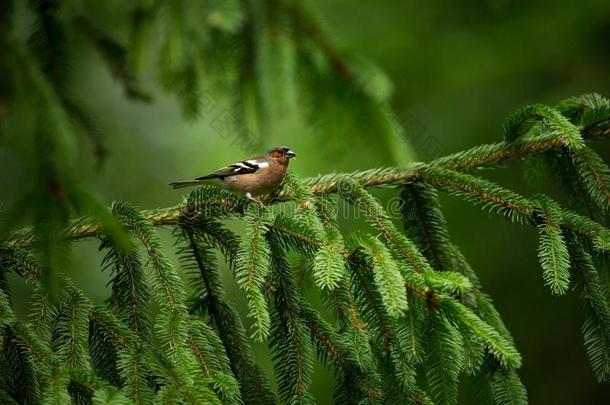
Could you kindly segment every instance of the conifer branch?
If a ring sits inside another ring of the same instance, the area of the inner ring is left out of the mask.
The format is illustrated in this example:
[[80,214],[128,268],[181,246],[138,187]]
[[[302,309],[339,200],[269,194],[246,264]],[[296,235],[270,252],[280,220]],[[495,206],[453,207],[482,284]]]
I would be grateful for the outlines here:
[[356,304],[363,319],[374,332],[377,350],[383,349],[383,356],[392,370],[393,380],[398,384],[400,393],[414,398],[418,396],[418,390],[415,380],[415,364],[411,362],[408,340],[404,336],[403,321],[390,317],[384,307],[382,297],[383,292],[375,287],[371,268],[365,257],[359,251],[349,263],[352,274],[352,286],[364,294],[356,297]]
[[[220,278],[203,243],[212,243],[211,239],[220,243],[218,247],[231,258],[237,254],[237,241],[234,236],[219,228],[208,220],[196,226],[191,223],[183,223],[180,238],[185,239],[186,245],[180,253],[183,266],[187,269],[194,267],[188,263],[194,260],[197,277],[193,278],[192,284],[195,291],[192,301],[191,311],[203,316],[207,313],[216,329],[229,358],[231,371],[240,382],[240,390],[242,399],[248,403],[276,403],[275,399],[261,371],[255,363],[252,356],[252,351],[245,335],[245,331],[238,314],[231,304],[227,302]],[[213,236],[204,237],[210,228],[216,228]]]
[[302,300],[284,252],[279,249],[275,243],[270,243],[272,251],[272,261],[273,271],[272,278],[275,289],[274,300],[274,306],[275,310],[272,315],[270,345],[273,354],[275,371],[280,393],[283,400],[288,403],[301,403],[306,404],[314,402],[310,389],[313,366],[313,350],[312,343],[306,331],[306,327],[301,318]]
[[[420,174],[421,180],[444,190],[462,197],[476,205],[507,217],[511,220],[521,223],[537,224],[544,218],[534,202],[512,191],[500,187],[489,181],[465,174],[444,169],[428,168]],[[610,250],[610,231],[602,225],[588,218],[569,211],[560,209],[561,226],[590,240],[600,250]]]
[[252,337],[261,341],[268,337],[271,322],[263,288],[270,268],[271,258],[269,242],[265,239],[268,224],[267,212],[257,206],[252,206],[247,215],[247,233],[240,243],[239,258],[236,268],[235,274],[238,285],[247,292],[249,311],[249,317],[254,320]]
[[383,392],[380,388],[376,379],[375,373],[370,369],[371,364],[364,364],[355,360],[357,355],[353,351],[357,350],[357,346],[351,345],[349,341],[343,340],[319,315],[316,311],[306,306],[301,311],[301,316],[304,323],[309,330],[313,340],[317,342],[318,348],[318,356],[322,358],[323,362],[327,364],[326,357],[331,357],[333,362],[338,370],[343,376],[342,380],[346,382],[345,387],[338,387],[338,389],[344,388],[352,398],[383,398]]
[[141,242],[147,252],[155,270],[154,275],[154,279],[157,285],[153,290],[153,295],[161,305],[166,305],[169,311],[175,314],[185,310],[185,293],[182,285],[182,281],[177,275],[173,267],[161,252],[161,246],[158,236],[151,225],[149,220],[133,207],[128,204],[122,203],[116,203],[113,208],[117,216],[133,231],[135,235]]
[[585,319],[582,329],[586,349],[598,381],[606,381],[610,379],[610,306],[608,302],[608,290],[595,266],[592,258],[583,245],[573,234],[568,234],[566,238],[570,255],[571,264],[576,276],[577,285],[581,290],[581,295],[584,301]]
[[426,342],[427,356],[425,362],[427,366],[425,370],[430,393],[435,403],[448,405],[457,403],[458,377],[460,371],[463,366],[464,356],[462,337],[456,327],[444,313],[440,312],[435,312],[429,321],[428,338]]
[[[396,168],[374,169],[348,173],[325,175],[304,179],[303,183],[311,194],[319,196],[338,192],[338,180],[348,178],[366,188],[398,185],[415,181],[420,177],[420,172],[428,168],[444,168],[452,170],[462,171],[491,166],[510,160],[529,156],[564,147],[566,143],[560,138],[555,137],[548,139],[519,140],[514,142],[501,142],[480,146],[424,164],[419,163],[407,168]],[[212,216],[219,213],[230,214],[242,213],[248,201],[225,192],[218,191],[205,198],[171,207],[141,211],[142,215],[154,226],[176,225],[181,219],[199,215]],[[103,232],[102,226],[96,219],[84,217],[72,221],[71,225],[64,232],[69,239],[77,239],[93,237]],[[34,232],[30,229],[23,229],[10,236],[4,243],[9,246],[28,247],[34,242]],[[270,203],[289,200],[295,197],[291,192],[281,191]],[[603,137],[610,138],[610,127],[603,133]],[[583,138],[588,139],[587,133],[582,133]]]
[[433,267],[437,270],[456,270],[455,260],[452,256],[452,250],[446,223],[441,213],[436,194],[432,188],[418,183],[404,185],[401,192],[401,211],[407,236],[414,241]]
[[112,273],[112,294],[109,300],[109,305],[113,312],[130,326],[135,333],[146,338],[150,335],[150,317],[146,308],[149,296],[139,254],[135,248],[124,249],[117,245],[111,238],[107,236],[101,243],[100,249],[108,249],[102,261],[102,270],[110,269]]
[[[8,403],[162,403],[213,404],[270,403],[314,403],[312,384],[315,358],[336,371],[336,403],[457,403],[461,375],[473,376],[496,404],[523,404],[528,396],[516,373],[522,362],[513,340],[474,272],[450,237],[436,193],[441,190],[519,223],[536,226],[540,234],[539,253],[543,279],[554,294],[564,294],[573,286],[582,294],[585,310],[582,338],[594,372],[600,381],[610,379],[610,310],[607,274],[596,269],[610,252],[610,231],[605,226],[610,205],[610,168],[586,142],[610,138],[610,101],[594,93],[572,98],[553,106],[536,104],[519,109],[505,122],[504,141],[483,145],[423,163],[410,163],[405,135],[390,106],[391,84],[378,69],[341,51],[315,15],[300,1],[146,2],[134,6],[128,19],[129,46],[117,41],[79,6],[54,0],[42,0],[20,8],[36,22],[27,45],[13,31],[11,18],[0,15],[0,41],[8,53],[0,62],[0,70],[13,79],[0,99],[3,128],[18,128],[10,111],[13,104],[33,113],[35,172],[32,191],[25,191],[8,213],[5,231],[14,228],[17,216],[32,219],[33,227],[2,236],[0,247],[0,401]],[[258,149],[264,135],[274,133],[274,117],[285,107],[309,110],[305,120],[333,135],[333,125],[340,121],[342,131],[373,135],[384,141],[395,167],[323,175],[301,180],[290,174],[278,191],[263,197],[264,207],[222,189],[200,186],[174,207],[142,211],[124,202],[114,203],[109,211],[77,185],[71,174],[76,155],[71,145],[79,131],[93,140],[98,158],[106,151],[90,110],[71,94],[69,64],[75,43],[70,36],[81,34],[86,45],[98,52],[129,98],[149,100],[136,76],[149,31],[157,17],[163,23],[159,65],[161,87],[177,96],[187,118],[206,112],[208,73],[221,70],[219,86],[234,105],[229,131],[240,134],[248,149]],[[472,174],[473,169],[492,168],[523,158],[546,164],[570,188],[577,187],[581,201],[569,212],[544,195],[525,196]],[[101,269],[110,269],[111,293],[106,306],[95,306],[64,272],[71,241],[96,236],[106,253]],[[264,342],[271,351],[278,389],[274,392],[257,363],[238,312],[225,294],[217,253],[227,263],[247,299],[254,339]],[[7,276],[15,272],[33,288],[30,323],[17,319]],[[341,199],[356,207],[370,227],[367,234],[344,234],[335,210]],[[385,185],[401,190],[403,233],[396,220],[368,190]],[[169,226],[178,242],[178,256],[192,295],[164,250],[156,226]],[[239,218],[247,228],[240,236],[228,230],[222,220]],[[321,311],[308,304],[309,288],[322,298]],[[0,8],[15,16],[13,0]],[[277,213],[274,204],[285,204],[290,213]],[[86,216],[69,221],[73,211]],[[332,93],[315,91],[334,86]]]

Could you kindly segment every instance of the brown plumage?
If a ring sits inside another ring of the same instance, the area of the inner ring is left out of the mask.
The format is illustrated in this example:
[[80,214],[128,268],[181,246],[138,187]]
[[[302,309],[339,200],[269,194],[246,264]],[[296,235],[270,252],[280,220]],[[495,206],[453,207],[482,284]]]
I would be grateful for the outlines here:
[[244,160],[224,167],[214,172],[204,176],[199,177],[193,180],[181,181],[169,183],[174,188],[180,188],[208,184],[213,184],[237,193],[245,195],[249,199],[259,202],[254,196],[270,193],[278,187],[286,175],[289,160],[297,155],[287,147],[280,146],[270,150],[263,156],[252,157]]

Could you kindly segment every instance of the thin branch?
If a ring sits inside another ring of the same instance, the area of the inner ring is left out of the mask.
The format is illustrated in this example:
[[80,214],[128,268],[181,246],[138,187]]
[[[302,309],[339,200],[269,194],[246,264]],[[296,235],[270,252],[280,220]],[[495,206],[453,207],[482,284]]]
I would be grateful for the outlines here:
[[[479,199],[488,202],[490,207],[494,205],[503,207],[516,212],[528,219],[533,224],[538,224],[543,218],[535,203],[517,193],[505,190],[511,197],[493,191],[493,187],[498,188],[494,183],[473,176],[462,174],[462,181],[458,181],[453,177],[460,172],[440,169],[429,169],[421,172],[421,180],[446,190],[453,190]],[[565,210],[561,210],[561,226],[594,242],[600,238],[604,238],[610,231],[602,225],[584,216]]]
[[[396,185],[418,180],[421,170],[430,167],[464,171],[475,168],[491,166],[514,159],[536,154],[566,146],[564,141],[559,137],[549,139],[537,139],[512,142],[501,142],[474,147],[468,150],[437,159],[427,164],[423,163],[416,163],[406,168],[394,168],[374,169],[347,173],[323,175],[309,178],[304,180],[309,192],[315,195],[322,195],[336,193],[338,181],[343,178],[349,178],[366,188]],[[185,205],[181,204],[171,207],[142,211],[143,215],[155,226],[173,225],[178,223],[184,214]],[[70,240],[97,236],[102,231],[100,223],[93,218],[83,217],[73,221],[66,231],[67,236]],[[35,235],[31,229],[27,228],[16,232],[7,239],[5,243],[10,247],[27,247],[33,244]],[[227,207],[227,212],[235,208],[234,202],[223,199],[208,202],[209,206]],[[271,201],[268,197],[266,202],[273,203],[290,200],[293,196],[289,191],[281,191]],[[610,128],[604,132],[591,135],[597,137],[610,138]],[[589,133],[584,133],[583,138],[590,138]]]

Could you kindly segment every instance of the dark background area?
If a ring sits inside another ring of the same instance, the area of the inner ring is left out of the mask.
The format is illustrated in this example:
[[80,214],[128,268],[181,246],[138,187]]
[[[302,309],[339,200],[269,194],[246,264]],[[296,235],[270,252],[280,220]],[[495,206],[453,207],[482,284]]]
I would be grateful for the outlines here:
[[[412,147],[411,154],[424,161],[480,144],[502,140],[502,122],[518,107],[531,103],[554,104],[565,98],[594,91],[610,97],[610,5],[607,1],[512,1],[504,0],[450,1],[389,1],[315,0],[311,7],[319,12],[340,47],[368,59],[385,71],[395,88],[392,103]],[[532,404],[610,404],[610,385],[597,383],[587,359],[581,336],[582,308],[576,292],[554,298],[544,285],[537,257],[537,230],[508,222],[454,198],[442,196],[442,202],[454,241],[461,247],[512,332],[524,360],[520,373]],[[219,136],[213,128],[213,114],[203,114],[196,120],[185,121],[175,100],[156,87],[157,64],[152,59],[143,71],[142,84],[153,90],[155,99],[151,105],[137,104],[126,100],[119,85],[113,81],[97,55],[77,42],[74,46],[82,51],[72,65],[73,87],[94,110],[107,139],[110,154],[100,168],[83,158],[80,180],[105,204],[124,199],[145,209],[177,204],[182,196],[167,186],[168,181],[200,175],[256,151],[244,150],[238,140]],[[357,170],[389,165],[393,163],[374,135],[352,139],[350,133],[334,133],[332,148],[323,147],[305,124],[288,115],[277,118],[277,128],[267,144],[287,144],[299,154],[290,167],[298,176],[306,177],[324,173]],[[107,275],[99,272],[100,255],[94,242],[78,242],[74,249],[74,276],[91,298],[100,302],[107,294]],[[19,141],[14,139],[0,142],[0,201],[12,202],[20,184],[29,176],[14,147]],[[527,196],[542,190],[561,200],[561,193],[549,182],[533,184],[524,181],[520,161],[508,167],[480,174]],[[317,366],[313,389],[320,403],[328,403],[332,394],[327,371]],[[27,289],[15,281],[16,294],[22,294],[21,314],[27,314]],[[610,158],[609,146],[593,145],[607,162]],[[244,297],[232,286],[231,295],[244,309]],[[463,386],[463,404],[472,401],[467,381]],[[270,367],[268,353],[261,348],[257,355]],[[99,15],[111,27],[114,15]],[[222,94],[215,94],[220,108],[225,102]],[[163,235],[169,252],[171,245],[170,235]],[[227,269],[227,281],[233,283]]]

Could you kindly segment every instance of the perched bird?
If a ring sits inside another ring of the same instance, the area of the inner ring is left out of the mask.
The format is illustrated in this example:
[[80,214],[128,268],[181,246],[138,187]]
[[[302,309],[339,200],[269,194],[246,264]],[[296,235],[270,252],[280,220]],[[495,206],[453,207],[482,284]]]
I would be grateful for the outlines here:
[[220,169],[210,174],[191,180],[173,182],[169,184],[175,189],[186,187],[208,184],[216,185],[226,189],[246,196],[247,198],[260,204],[262,203],[254,196],[270,193],[278,187],[286,176],[289,159],[297,155],[287,147],[279,146],[270,150],[263,156],[249,158],[240,162],[234,163]]

